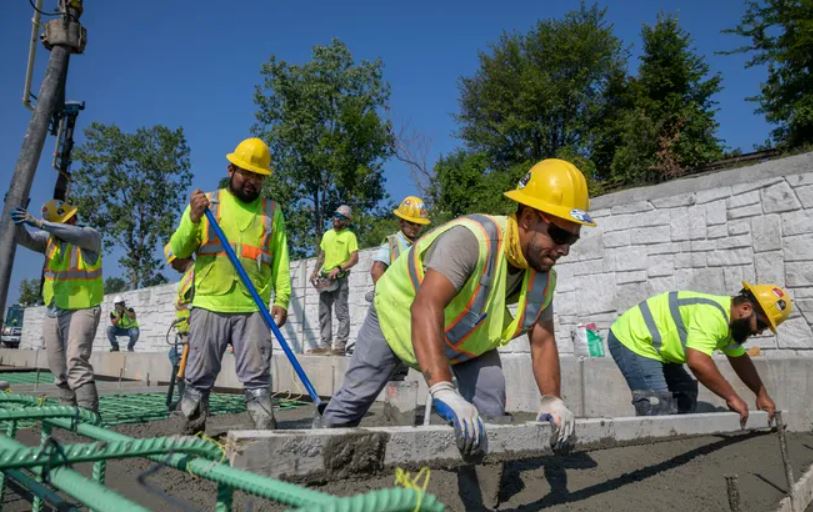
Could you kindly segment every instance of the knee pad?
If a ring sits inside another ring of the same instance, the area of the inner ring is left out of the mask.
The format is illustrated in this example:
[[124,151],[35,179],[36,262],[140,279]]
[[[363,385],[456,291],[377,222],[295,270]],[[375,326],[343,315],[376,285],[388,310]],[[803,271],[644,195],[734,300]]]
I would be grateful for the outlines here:
[[642,390],[637,390],[632,392],[633,396],[632,403],[635,409],[637,416],[646,416],[669,415],[677,413],[677,405],[672,392],[666,391]]

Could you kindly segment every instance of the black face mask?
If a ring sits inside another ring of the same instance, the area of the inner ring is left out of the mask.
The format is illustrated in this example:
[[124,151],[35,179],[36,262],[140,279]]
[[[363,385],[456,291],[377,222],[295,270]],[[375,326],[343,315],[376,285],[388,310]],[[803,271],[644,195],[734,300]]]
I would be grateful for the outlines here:
[[229,188],[232,193],[242,201],[247,203],[251,203],[259,197],[261,190],[257,189],[255,193],[251,194],[245,194],[242,190],[235,187],[233,181],[234,179],[233,176],[229,179]]
[[748,316],[740,319],[731,321],[730,326],[732,337],[737,344],[743,344],[752,333],[751,326],[751,315]]

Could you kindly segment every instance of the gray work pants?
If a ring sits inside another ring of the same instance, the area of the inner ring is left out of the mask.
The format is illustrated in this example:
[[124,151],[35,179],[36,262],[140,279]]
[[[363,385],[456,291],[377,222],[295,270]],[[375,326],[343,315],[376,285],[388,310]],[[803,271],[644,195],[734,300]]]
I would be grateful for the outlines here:
[[332,348],[345,348],[348,340],[350,328],[349,305],[348,306],[349,292],[349,278],[346,277],[338,280],[338,288],[333,291],[324,291],[319,294],[319,315],[321,343],[323,347],[331,347],[332,333],[332,307],[335,307],[335,314],[339,324],[336,336],[336,342]]
[[89,360],[93,343],[100,320],[101,308],[97,306],[92,308],[73,310],[59,310],[55,316],[46,315],[43,322],[43,338],[45,343],[49,367],[54,377],[54,384],[59,387],[74,390],[84,384],[94,382],[94,372]]
[[[361,420],[395,371],[402,363],[391,350],[382,333],[374,306],[371,306],[356,340],[355,348],[341,387],[330,400],[323,414],[322,425],[329,427],[356,426]],[[499,417],[504,415],[506,402],[505,379],[497,350],[492,350],[476,358],[452,367],[462,396],[475,405],[481,415],[488,417]]]
[[218,313],[199,308],[193,308],[190,315],[189,350],[185,377],[186,385],[201,391],[208,391],[212,388],[221,368],[221,360],[229,342],[234,349],[236,375],[246,389],[268,388],[270,384],[270,366],[273,347],[271,333],[259,312],[249,313]]

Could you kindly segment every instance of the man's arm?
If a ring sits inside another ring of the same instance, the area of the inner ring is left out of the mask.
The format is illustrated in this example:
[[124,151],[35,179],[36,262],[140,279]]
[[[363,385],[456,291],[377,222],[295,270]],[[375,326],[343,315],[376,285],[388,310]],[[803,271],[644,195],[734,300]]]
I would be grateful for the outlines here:
[[133,308],[128,308],[125,312],[125,313],[129,319],[134,320],[136,319],[136,314]]
[[380,261],[374,261],[371,267],[370,273],[374,284],[379,280],[388,267],[387,265]]
[[729,363],[743,383],[756,395],[756,405],[758,409],[767,411],[771,420],[774,416],[776,408],[775,404],[769,395],[751,359],[746,353],[738,357],[728,356]]
[[195,222],[191,217],[191,207],[188,205],[181,216],[179,224],[176,230],[170,238],[170,246],[173,254],[178,258],[189,258],[199,248],[201,241],[201,228],[200,219]]
[[110,314],[110,320],[112,325],[117,327],[119,323],[120,318],[112,312]]
[[737,412],[740,416],[740,420],[743,427],[748,417],[748,409],[747,405],[737,394],[731,385],[722,375],[711,357],[704,353],[691,348],[687,348],[687,364],[693,373],[701,383],[713,392],[725,400],[727,405],[732,411]]
[[451,281],[440,272],[428,269],[411,307],[411,317],[412,341],[417,361],[429,387],[440,382],[451,382],[452,374],[448,359],[444,352],[444,309],[456,295],[457,291]]
[[48,233],[41,230],[35,230],[34,232],[30,232],[21,224],[15,225],[15,238],[17,243],[33,251],[43,253],[45,252],[47,245],[47,241],[49,237]]
[[346,271],[350,269],[358,263],[359,259],[358,250],[352,252],[349,259],[339,267],[342,271]]
[[311,275],[311,280],[312,280],[319,275],[320,271],[325,259],[325,254],[324,250],[320,250],[319,254],[316,259],[313,271]]
[[536,323],[529,334],[533,374],[541,395],[560,397],[561,393],[560,367],[558,350],[555,339],[553,320],[549,320]]
[[42,223],[42,229],[59,239],[88,251],[98,254],[101,252],[101,236],[98,231],[92,228],[60,223],[55,223],[44,221]]

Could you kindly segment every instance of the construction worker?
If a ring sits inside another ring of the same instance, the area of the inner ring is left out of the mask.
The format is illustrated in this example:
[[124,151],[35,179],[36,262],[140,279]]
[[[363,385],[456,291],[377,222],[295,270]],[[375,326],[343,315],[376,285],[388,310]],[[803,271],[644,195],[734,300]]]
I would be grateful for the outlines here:
[[111,324],[106,331],[108,339],[111,345],[110,352],[114,352],[119,351],[118,336],[124,336],[128,337],[127,351],[134,352],[134,347],[139,338],[140,332],[134,309],[126,306],[125,301],[119,294],[114,299],[114,309],[110,314],[110,320]]
[[[194,294],[194,258],[177,258],[172,252],[170,244],[168,242],[164,248],[164,253],[166,261],[173,269],[182,274],[181,279],[178,284],[176,302],[175,301],[176,319],[174,323],[177,335],[181,338],[182,345],[188,343],[190,308]],[[170,352],[170,359],[174,366],[181,354],[177,354],[174,346]]]
[[399,231],[386,237],[379,249],[373,257],[373,262],[370,272],[373,283],[377,282],[386,270],[397,258],[401,254],[406,252],[412,245],[418,237],[423,227],[429,225],[430,221],[423,200],[415,196],[407,196],[402,201],[397,209],[393,210],[393,214],[399,218]]
[[627,310],[612,324],[608,337],[609,350],[631,389],[633,405],[638,416],[674,414],[695,412],[697,406],[698,384],[686,371],[683,365],[687,364],[697,379],[726,402],[728,408],[739,414],[743,426],[749,416],[748,407],[718,370],[711,356],[716,349],[723,352],[737,375],[756,395],[756,407],[773,417],[776,408],[743,345],[751,335],[758,335],[767,328],[776,334],[776,329],[792,312],[792,298],[783,288],[772,284],[753,284],[743,281],[743,287],[735,297],[721,296],[689,291],[676,291],[658,294]]
[[[16,241],[27,248],[45,254],[44,279],[42,290],[44,303],[47,308],[43,324],[43,334],[49,365],[62,404],[78,406],[98,412],[98,396],[90,357],[101,314],[100,304],[104,296],[102,272],[101,236],[95,229],[78,225],[77,207],[60,200],[50,200],[42,208],[43,220],[37,218],[22,208],[17,208],[10,213],[16,225]],[[31,232],[26,230],[23,225],[37,228]]]
[[195,190],[175,232],[170,239],[170,250],[179,260],[194,257],[194,296],[189,321],[190,325],[189,336],[194,341],[190,346],[185,378],[185,388],[180,407],[185,419],[184,432],[188,434],[204,431],[208,410],[208,397],[221,367],[221,358],[229,342],[234,346],[236,373],[243,385],[248,410],[256,428],[263,429],[276,428],[270,393],[270,365],[273,345],[271,335],[254,301],[227,257],[224,248],[204,215],[205,209],[210,208],[265,304],[270,303],[272,291],[275,296],[271,312],[278,326],[285,324],[291,287],[287,238],[282,210],[276,202],[260,196],[264,180],[271,172],[271,158],[268,146],[259,138],[249,138],[239,143],[233,152],[226,155],[229,186],[210,193]]
[[[358,244],[356,236],[349,228],[352,218],[351,208],[347,205],[341,205],[333,214],[333,227],[324,233],[320,243],[320,251],[310,281],[319,291],[319,315],[321,344],[305,353],[316,355],[328,354],[344,356],[350,331],[349,300],[349,270],[358,263]],[[332,343],[332,310],[335,306],[335,315],[339,323],[335,343]]]
[[[575,166],[563,160],[549,159],[537,163],[506,196],[519,204],[515,213],[506,217],[480,214],[463,216],[437,228],[417,240],[408,253],[399,257],[377,282],[375,298],[361,329],[342,386],[326,407],[321,422],[325,427],[356,426],[400,363],[423,371],[436,411],[454,426],[458,445],[464,455],[476,454],[484,446],[485,430],[481,417],[499,418],[505,415],[505,380],[497,349],[523,333],[529,336],[533,374],[542,397],[539,418],[552,421],[554,428],[554,448],[564,448],[574,432],[574,416],[561,399],[559,360],[554,334],[552,301],[556,278],[553,267],[578,239],[582,225],[595,226],[588,213],[589,201],[585,177]],[[508,304],[517,304],[516,317],[507,308]]]

